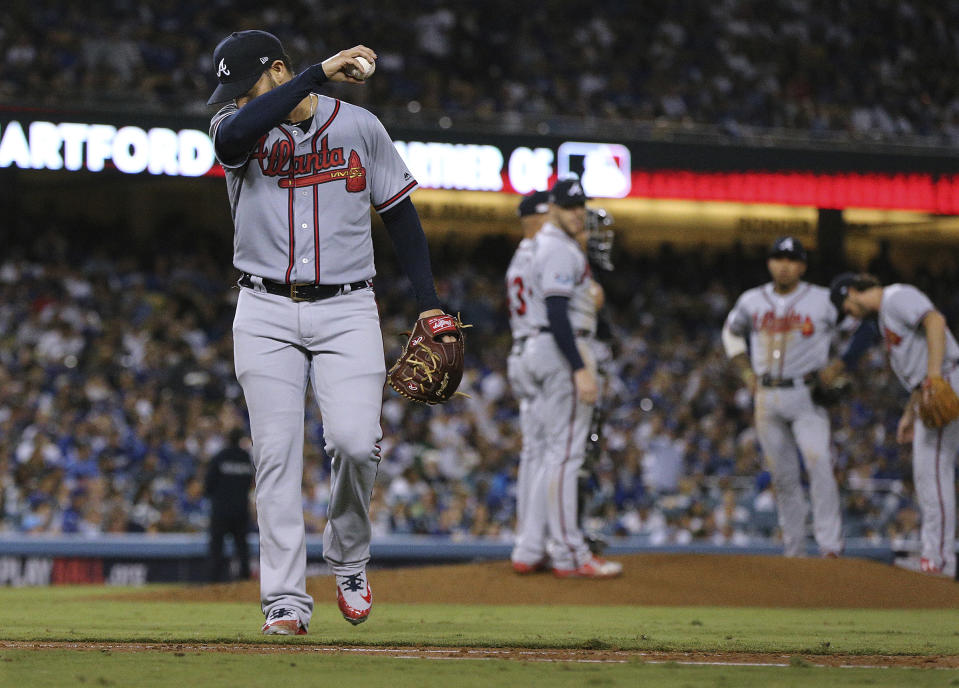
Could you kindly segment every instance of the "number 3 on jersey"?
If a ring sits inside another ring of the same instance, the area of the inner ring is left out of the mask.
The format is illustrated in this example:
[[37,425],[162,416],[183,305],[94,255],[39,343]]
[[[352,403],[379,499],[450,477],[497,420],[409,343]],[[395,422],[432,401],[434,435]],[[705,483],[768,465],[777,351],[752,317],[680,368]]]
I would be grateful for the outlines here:
[[521,276],[515,276],[507,286],[508,307],[512,315],[519,316],[525,315],[527,309],[527,305],[524,296],[524,283]]

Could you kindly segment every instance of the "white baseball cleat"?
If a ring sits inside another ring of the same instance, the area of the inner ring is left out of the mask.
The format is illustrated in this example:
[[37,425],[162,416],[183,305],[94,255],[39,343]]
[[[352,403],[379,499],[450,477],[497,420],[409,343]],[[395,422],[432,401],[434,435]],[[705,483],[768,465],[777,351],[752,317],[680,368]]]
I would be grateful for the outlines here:
[[295,610],[284,607],[278,607],[271,610],[267,616],[266,621],[261,630],[264,635],[305,635],[307,632],[301,623]]
[[372,604],[372,591],[364,571],[350,575],[336,575],[337,587],[337,600],[339,608],[345,619],[353,625],[357,625],[364,622],[370,615]]
[[621,575],[622,571],[622,564],[618,562],[610,561],[594,556],[576,569],[564,569],[554,568],[554,575],[559,578],[590,578],[594,579],[609,578],[615,577]]

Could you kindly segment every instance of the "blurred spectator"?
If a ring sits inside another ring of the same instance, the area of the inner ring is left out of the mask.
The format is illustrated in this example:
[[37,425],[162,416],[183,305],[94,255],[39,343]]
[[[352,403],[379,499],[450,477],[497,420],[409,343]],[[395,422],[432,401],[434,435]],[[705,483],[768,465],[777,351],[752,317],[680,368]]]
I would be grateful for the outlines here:
[[[234,277],[217,260],[158,253],[150,257],[112,256],[96,246],[70,247],[69,260],[46,257],[47,238],[41,233],[36,249],[26,245],[0,259],[0,531],[39,533],[199,532],[209,528],[209,505],[198,489],[214,455],[228,445],[227,429],[244,424],[245,410],[233,375],[230,342]],[[726,306],[743,287],[760,282],[747,251],[664,250],[620,257],[606,293],[619,350],[610,367],[610,388],[604,450],[599,460],[597,503],[589,525],[601,535],[636,535],[658,544],[692,541],[735,543],[776,534],[774,502],[750,420],[750,402],[724,364],[718,337]],[[375,532],[506,538],[512,533],[517,456],[516,403],[503,383],[508,339],[500,285],[502,265],[472,260],[468,253],[439,242],[435,247],[446,272],[437,279],[449,303],[485,303],[471,333],[463,391],[472,395],[435,408],[412,405],[389,395],[383,409],[384,442],[372,509]],[[833,436],[849,537],[916,538],[909,454],[893,442],[901,402],[880,350],[862,359],[853,397],[834,411]],[[312,531],[320,532],[324,523],[329,459],[323,452],[322,421],[314,405],[308,405],[303,505]],[[401,333],[415,314],[404,311],[406,283],[385,260],[375,281],[389,360],[397,356]],[[957,277],[949,272],[924,276],[924,287],[949,319],[958,315],[959,302],[951,291]],[[81,342],[64,355],[38,356],[34,344],[47,335],[48,340]],[[191,384],[197,371],[205,374],[203,384]],[[489,255],[497,255],[496,239],[490,239]],[[504,236],[502,256],[513,242]]]
[[[959,25],[959,4],[954,2],[834,3],[823,6],[804,0],[731,0],[710,4],[651,0],[641,3],[569,0],[516,9],[513,3],[497,0],[482,3],[430,2],[415,6],[394,0],[359,6],[340,0],[319,3],[302,0],[260,7],[244,3],[200,4],[177,0],[156,4],[111,0],[79,6],[52,0],[8,0],[0,20],[0,104],[132,108],[202,114],[215,77],[208,47],[232,31],[259,27],[282,35],[299,69],[327,57],[329,33],[373,47],[379,54],[379,75],[352,97],[375,103],[385,123],[402,117],[451,123],[466,119],[518,130],[627,126],[635,133],[683,133],[698,129],[733,137],[768,132],[901,142],[912,136],[930,144],[959,143],[959,83],[945,76],[941,66],[956,63],[957,49],[952,27]],[[412,34],[394,28],[412,25]]]

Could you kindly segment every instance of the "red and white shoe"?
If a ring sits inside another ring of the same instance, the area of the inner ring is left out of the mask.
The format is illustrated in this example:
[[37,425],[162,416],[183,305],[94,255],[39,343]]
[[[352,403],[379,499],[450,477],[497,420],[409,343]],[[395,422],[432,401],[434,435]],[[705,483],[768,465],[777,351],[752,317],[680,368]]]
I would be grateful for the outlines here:
[[525,575],[547,571],[548,569],[548,565],[546,559],[541,559],[541,560],[533,564],[517,561],[512,561],[512,568],[514,572],[521,575]]
[[592,558],[577,568],[573,569],[562,569],[554,568],[554,575],[559,578],[590,578],[594,579],[611,578],[621,575],[622,571],[622,564],[618,562],[610,561],[593,556]]
[[943,571],[942,567],[936,564],[931,560],[925,557],[921,557],[919,567],[920,572],[935,575],[942,575]]
[[339,608],[345,619],[353,625],[357,625],[364,622],[370,615],[372,604],[372,591],[366,576],[366,571],[350,575],[336,575],[337,587],[337,600]]
[[300,621],[298,616],[295,610],[283,607],[278,607],[271,610],[267,616],[266,621],[260,631],[265,635],[304,635],[308,633]]

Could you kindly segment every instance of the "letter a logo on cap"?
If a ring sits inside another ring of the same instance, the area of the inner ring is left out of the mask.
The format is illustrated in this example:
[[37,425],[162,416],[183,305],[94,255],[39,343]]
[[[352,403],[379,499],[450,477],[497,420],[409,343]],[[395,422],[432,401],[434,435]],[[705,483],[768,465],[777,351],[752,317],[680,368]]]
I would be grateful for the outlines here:
[[218,78],[222,75],[230,76],[230,72],[225,63],[225,59],[221,59],[217,69],[217,76]]
[[783,250],[790,251],[794,250],[793,242],[791,238],[787,238],[782,242],[781,247]]

